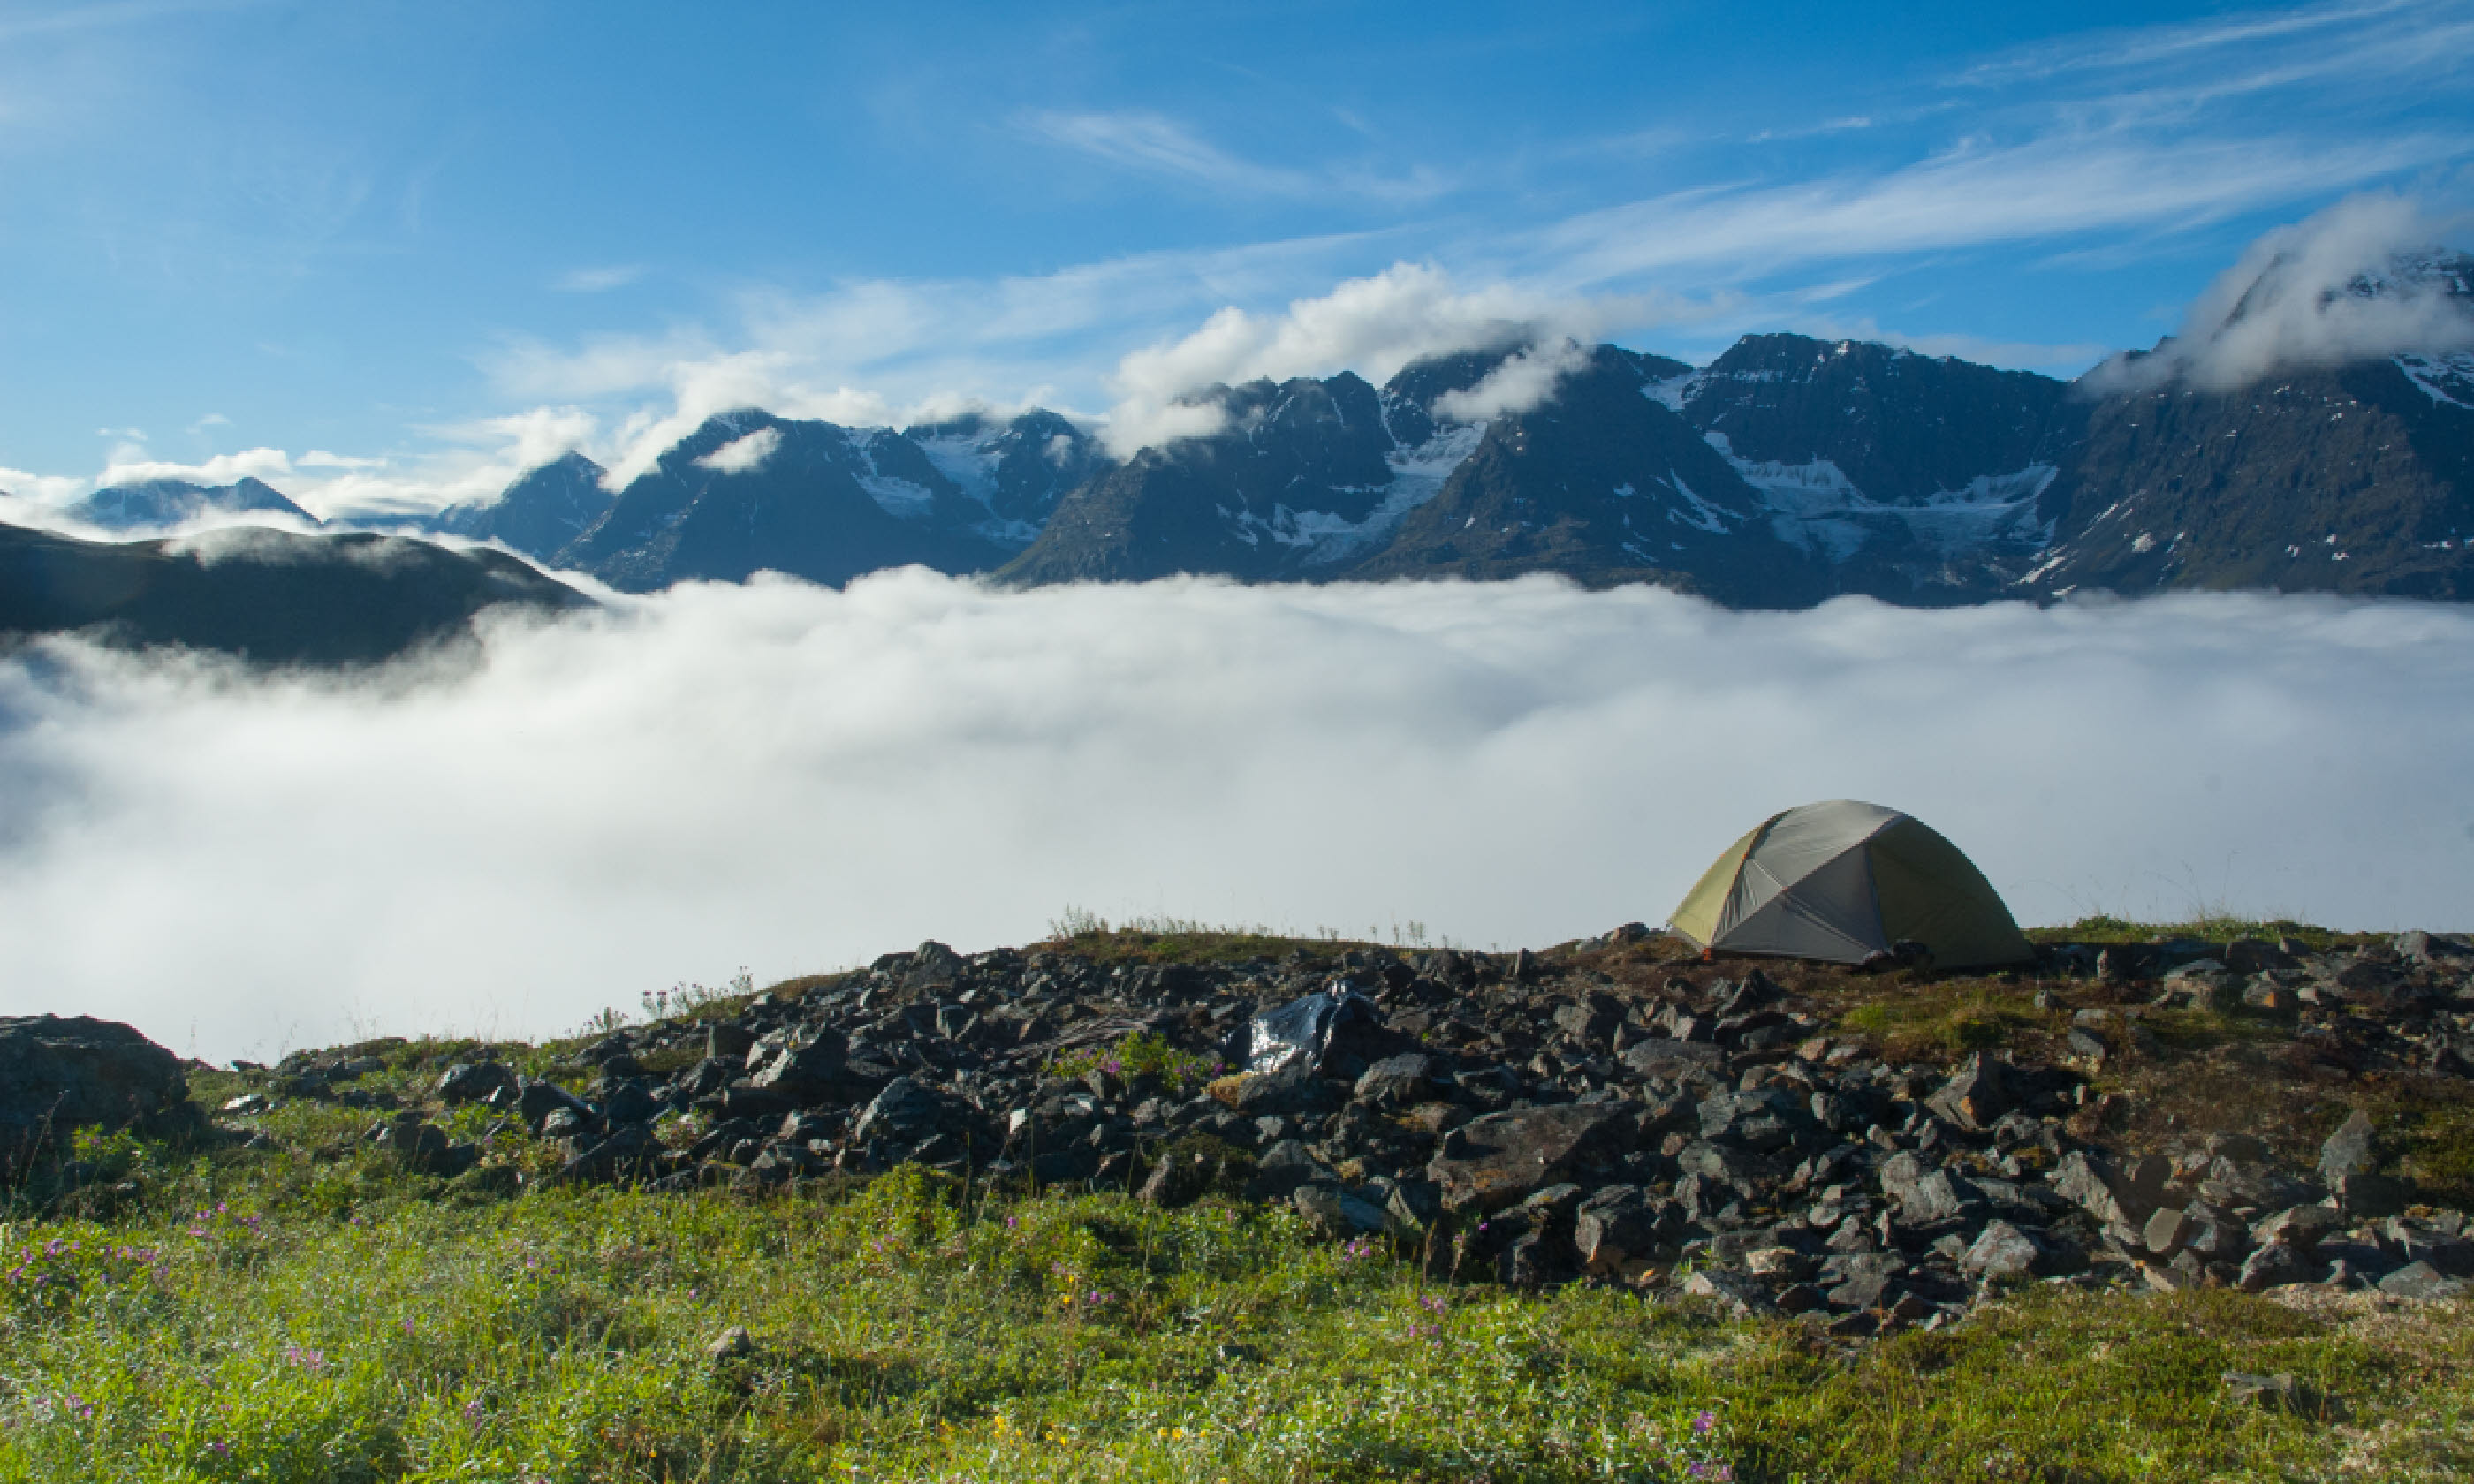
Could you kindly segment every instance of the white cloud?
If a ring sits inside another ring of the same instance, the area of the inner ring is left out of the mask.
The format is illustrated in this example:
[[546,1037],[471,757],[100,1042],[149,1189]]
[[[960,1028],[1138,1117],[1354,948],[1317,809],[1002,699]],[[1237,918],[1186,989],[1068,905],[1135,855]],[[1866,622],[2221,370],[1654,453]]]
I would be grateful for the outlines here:
[[744,473],[760,469],[778,448],[782,435],[777,427],[764,427],[727,443],[694,461],[696,466],[723,473]]
[[[2444,352],[2474,347],[2474,306],[2450,295],[2438,277],[2399,276],[2399,263],[2433,251],[2445,228],[2409,198],[2368,193],[2349,198],[2299,223],[2264,234],[2191,305],[2175,337],[2147,356],[2107,362],[2087,378],[2091,388],[2109,391],[2151,388],[2178,380],[2204,390],[2226,390],[2253,382],[2285,368],[2322,366],[2410,351]],[[2375,283],[2378,293],[2358,291]]]
[[2186,227],[2463,157],[2474,146],[2474,133],[2400,131],[2370,138],[2259,137],[2153,141],[2124,131],[2056,131],[2015,145],[1966,143],[1888,174],[1826,178],[1783,186],[1682,192],[1580,215],[1530,235],[1527,257],[1539,281],[1587,287],[1686,268],[1746,278],[1806,264],[2136,227]]
[[209,428],[227,426],[230,426],[230,419],[222,414],[210,412],[203,416],[187,426],[186,431],[195,434],[201,434]]
[[[1639,298],[1554,297],[1502,283],[1462,291],[1442,268],[1402,261],[1371,276],[1345,280],[1323,296],[1297,299],[1279,315],[1255,315],[1234,306],[1222,308],[1192,333],[1126,355],[1113,379],[1121,398],[1110,413],[1104,440],[1122,457],[1145,445],[1215,432],[1223,420],[1217,410],[1197,398],[1210,387],[1266,377],[1321,376],[1350,369],[1378,383],[1418,359],[1470,348],[1504,348],[1563,337],[1591,340],[1611,323],[1638,323],[1658,316],[1661,301]],[[1537,371],[1543,362],[1523,366],[1523,375]]]
[[1472,388],[1446,393],[1436,398],[1432,411],[1439,416],[1466,422],[1476,422],[1529,411],[1552,397],[1563,376],[1589,364],[1590,348],[1567,338],[1528,347],[1499,364]]
[[1584,593],[1554,583],[1247,587],[1200,581],[1006,593],[911,571],[865,579],[839,593],[777,581],[689,587],[549,628],[497,631],[478,668],[385,684],[234,679],[201,661],[140,662],[55,648],[64,661],[0,664],[0,1013],[90,1012],[221,1059],[369,1031],[553,1031],[681,979],[827,969],[934,936],[967,949],[1033,939],[1064,904],[1349,931],[1414,918],[1474,945],[1540,945],[1666,914],[1709,859],[1765,813],[1802,801],[1854,796],[1910,809],[1971,852],[2025,921],[2109,911],[2155,918],[2213,905],[2360,927],[2459,926],[2474,881],[2474,828],[2457,751],[2431,743],[2474,725],[2474,610],[2208,594],[2127,604],[1906,611],[1848,599],[1810,613],[1732,613],[1652,589]]
[[329,468],[347,470],[365,470],[384,467],[388,462],[384,457],[365,457],[342,455],[320,449],[311,449],[300,457],[296,464],[299,468]]
[[553,285],[561,292],[590,294],[608,292],[637,282],[647,272],[643,265],[611,265],[575,269],[560,275]]
[[1023,126],[1035,133],[1114,163],[1160,175],[1196,180],[1222,190],[1292,196],[1315,189],[1316,181],[1303,173],[1262,166],[1226,154],[1170,118],[1148,111],[1082,112],[1036,111],[1023,115]]
[[25,502],[39,506],[55,506],[72,501],[90,491],[93,487],[91,480],[70,476],[46,475],[0,467],[0,491]]
[[131,457],[134,450],[117,449],[97,482],[100,487],[157,480],[176,480],[213,486],[227,485],[247,477],[268,480],[292,473],[293,463],[282,449],[262,446],[230,454],[219,454],[199,463],[183,463]]

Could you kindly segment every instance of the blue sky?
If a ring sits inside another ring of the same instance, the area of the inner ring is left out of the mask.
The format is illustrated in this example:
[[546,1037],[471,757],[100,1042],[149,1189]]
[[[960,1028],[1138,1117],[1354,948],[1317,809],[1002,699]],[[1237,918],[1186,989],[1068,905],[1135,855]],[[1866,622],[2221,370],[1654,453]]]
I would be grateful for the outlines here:
[[2187,7],[1524,5],[945,6],[119,3],[0,4],[0,490],[56,500],[130,472],[257,473],[324,510],[414,507],[482,492],[568,445],[622,466],[709,411],[742,401],[846,420],[896,419],[965,398],[1132,417],[1198,373],[1373,371],[1483,318],[1526,318],[1699,360],[1753,328],[1875,336],[2005,365],[2074,374],[2109,348],[2152,343],[2251,238],[2367,189],[2461,211],[2474,183],[2474,0],[2385,0],[2277,10]]

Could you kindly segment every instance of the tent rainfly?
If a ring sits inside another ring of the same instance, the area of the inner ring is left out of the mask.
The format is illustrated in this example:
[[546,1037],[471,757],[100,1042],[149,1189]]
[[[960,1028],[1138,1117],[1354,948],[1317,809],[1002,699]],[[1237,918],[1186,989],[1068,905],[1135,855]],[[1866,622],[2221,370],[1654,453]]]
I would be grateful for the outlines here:
[[1797,806],[1768,819],[1718,857],[1672,915],[1672,927],[1711,953],[1741,953],[1855,964],[1894,952],[1902,943],[1921,944],[1941,968],[1984,967],[2028,961],[2034,952],[1995,890],[1969,858],[1941,835],[1908,815],[1872,803],[1840,801]]

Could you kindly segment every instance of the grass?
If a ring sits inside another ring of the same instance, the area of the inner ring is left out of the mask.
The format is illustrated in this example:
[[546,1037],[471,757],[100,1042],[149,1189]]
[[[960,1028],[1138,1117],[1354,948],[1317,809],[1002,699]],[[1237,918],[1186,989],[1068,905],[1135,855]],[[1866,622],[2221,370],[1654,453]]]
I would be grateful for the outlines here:
[[2291,937],[2316,951],[2386,940],[2388,934],[2345,932],[2288,920],[2252,920],[2229,913],[2207,913],[2183,922],[2171,923],[2145,923],[2103,915],[2087,916],[2066,925],[2033,927],[2024,930],[2030,941],[2041,944],[2081,943],[2093,945],[2144,944],[2163,939],[2183,938],[2221,944],[2244,937],[2270,942]]
[[[853,1189],[762,1198],[557,1189],[470,1207],[410,1178],[372,1180],[342,1204],[312,1199],[255,1163],[154,1150],[150,1207],[110,1221],[51,1220],[0,1227],[0,1480],[533,1481],[1544,1479],[1684,1478],[1694,1462],[1751,1479],[2338,1478],[2462,1476],[2474,1463],[2468,1410],[2474,1329],[2456,1306],[2399,1314],[2365,1304],[2314,1312],[2230,1293],[2133,1297],[2034,1288],[1955,1328],[1841,1353],[1789,1325],[1738,1322],[1600,1289],[1534,1296],[1433,1286],[1387,1251],[1317,1242],[1288,1214],[1213,1203],[1164,1214],[1116,1195],[982,1202],[914,1169]],[[2354,1409],[2343,1425],[2228,1404],[2219,1376],[2226,1370],[2293,1373]],[[734,1325],[751,1331],[748,1353],[715,1359],[706,1346]]]

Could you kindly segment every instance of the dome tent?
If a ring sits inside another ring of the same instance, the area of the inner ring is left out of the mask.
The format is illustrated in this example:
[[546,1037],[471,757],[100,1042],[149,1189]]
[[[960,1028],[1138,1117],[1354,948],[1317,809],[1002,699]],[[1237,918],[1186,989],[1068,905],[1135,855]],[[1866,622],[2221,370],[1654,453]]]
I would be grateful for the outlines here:
[[1969,858],[1941,835],[1904,813],[1869,803],[1839,801],[1799,806],[1771,817],[1718,857],[1673,913],[1672,927],[1709,951],[1859,964],[1909,942],[1923,945],[1941,968],[1981,967],[2028,961],[2034,952],[1997,893]]

